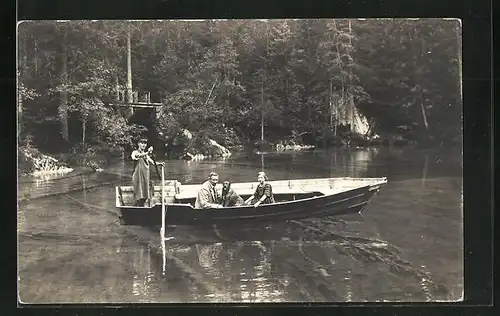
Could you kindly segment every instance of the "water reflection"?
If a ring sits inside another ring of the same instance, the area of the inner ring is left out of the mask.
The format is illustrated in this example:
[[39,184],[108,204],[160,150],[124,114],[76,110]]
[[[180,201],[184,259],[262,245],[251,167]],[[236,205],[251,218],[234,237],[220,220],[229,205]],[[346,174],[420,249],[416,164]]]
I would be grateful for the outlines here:
[[422,187],[425,187],[426,179],[427,181],[427,176],[429,161],[429,155],[427,154],[425,154],[424,163],[422,174]]
[[[132,251],[134,274],[131,288],[138,301],[163,302],[258,302],[309,301],[368,301],[367,293],[382,300],[412,300],[423,301],[435,296],[438,290],[430,274],[425,272],[424,267],[414,267],[403,259],[398,249],[384,241],[371,238],[355,236],[340,230],[347,223],[333,220],[330,224],[311,222],[295,222],[265,229],[253,227],[243,228],[247,235],[232,231],[212,232],[212,239],[207,240],[210,231],[201,232],[199,239],[206,243],[196,243],[196,239],[186,240],[187,244],[178,244],[184,239],[185,230],[170,234],[177,242],[166,242],[160,246],[152,241],[138,251]],[[282,235],[279,239],[275,231],[280,231]],[[393,289],[406,289],[399,292]]]
[[[262,153],[253,155],[236,155],[228,160],[229,167],[223,168],[220,170],[223,177],[228,176],[235,177],[234,181],[249,181],[249,176],[253,180],[258,169],[245,170],[246,172],[239,177],[227,169],[236,167],[240,171],[246,167],[259,166],[261,170],[265,171],[271,179],[284,179],[314,177],[364,177],[372,162],[379,152],[379,148],[361,149],[336,148],[328,151]],[[326,174],[324,166],[328,168]]]
[[265,302],[316,301],[406,301],[453,300],[461,296],[463,286],[461,253],[461,186],[460,155],[428,151],[336,149],[327,151],[298,152],[294,154],[236,155],[225,160],[192,162],[176,160],[167,162],[167,177],[185,182],[203,182],[210,171],[219,172],[221,180],[254,181],[257,170],[264,169],[272,179],[280,179],[333,176],[389,177],[389,184],[370,204],[363,215],[316,219],[258,226],[220,227],[205,229],[178,227],[166,234],[171,238],[162,243],[158,232],[136,227],[122,226],[118,223],[114,206],[114,185],[130,183],[132,164],[126,161],[109,167],[101,173],[73,174],[60,180],[23,181],[19,189],[19,288],[24,301],[36,303],[73,302]]

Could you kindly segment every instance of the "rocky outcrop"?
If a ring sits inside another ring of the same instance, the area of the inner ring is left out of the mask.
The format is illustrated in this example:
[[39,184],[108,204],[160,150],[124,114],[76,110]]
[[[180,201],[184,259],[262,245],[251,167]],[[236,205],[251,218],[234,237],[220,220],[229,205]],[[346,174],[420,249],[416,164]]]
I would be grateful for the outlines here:
[[219,144],[214,140],[213,139],[209,139],[209,144],[211,148],[211,154],[215,157],[223,157],[223,158],[231,156],[231,152],[226,148],[223,146]]
[[33,150],[23,149],[22,148],[18,151],[19,153],[19,166],[22,173],[34,175],[55,174],[62,174],[67,173],[73,171],[73,168],[71,168],[64,163],[52,157],[38,152]]
[[189,160],[200,160],[208,158],[226,158],[231,156],[231,151],[211,138],[205,133],[200,133],[193,135],[189,130],[185,129],[177,134],[173,142],[175,153],[172,153],[182,159]]
[[[362,114],[360,112],[357,107],[353,106],[352,123],[353,124],[351,132],[355,134],[362,135],[366,135],[370,130],[370,126],[367,118]],[[350,119],[349,106],[342,106],[339,108],[338,125],[350,126],[351,122]]]
[[279,151],[293,151],[310,150],[315,148],[315,146],[313,145],[308,145],[290,144],[285,145],[281,144],[277,144],[276,146],[276,150]]

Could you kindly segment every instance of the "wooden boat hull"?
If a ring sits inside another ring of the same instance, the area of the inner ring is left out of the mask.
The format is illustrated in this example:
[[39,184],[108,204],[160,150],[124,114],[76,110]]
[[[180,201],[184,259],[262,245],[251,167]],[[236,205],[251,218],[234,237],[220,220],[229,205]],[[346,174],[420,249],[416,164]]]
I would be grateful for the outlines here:
[[[240,223],[283,221],[297,219],[354,213],[359,213],[364,209],[371,199],[384,183],[376,183],[355,188],[336,193],[320,195],[294,201],[257,206],[245,206],[216,209],[195,209],[189,204],[172,203],[167,205],[165,219],[165,226],[180,225],[232,225]],[[119,207],[119,217],[122,224],[127,225],[152,226],[161,226],[162,216],[161,204],[156,204],[151,207],[143,207],[123,206]]]

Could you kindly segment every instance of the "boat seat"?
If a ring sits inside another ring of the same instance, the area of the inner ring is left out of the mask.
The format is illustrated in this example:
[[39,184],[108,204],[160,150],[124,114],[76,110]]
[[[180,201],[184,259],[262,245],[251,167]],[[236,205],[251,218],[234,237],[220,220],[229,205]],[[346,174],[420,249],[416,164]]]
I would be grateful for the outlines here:
[[[296,194],[309,193],[313,192],[313,191],[301,189],[302,188],[293,188],[282,187],[278,188],[273,188],[273,194],[275,195],[288,194]],[[196,198],[198,192],[188,191],[182,192],[182,189],[181,192],[175,195],[175,198],[179,200],[183,200],[187,199]],[[242,189],[234,188],[234,190],[238,195],[243,196],[250,196],[254,194],[255,190],[256,189]]]

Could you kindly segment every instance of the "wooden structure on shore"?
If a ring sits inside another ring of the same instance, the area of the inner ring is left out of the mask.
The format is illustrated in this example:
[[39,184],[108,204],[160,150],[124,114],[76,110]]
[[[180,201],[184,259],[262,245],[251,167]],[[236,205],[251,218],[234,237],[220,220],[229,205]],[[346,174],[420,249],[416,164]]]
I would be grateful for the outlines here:
[[130,100],[127,100],[126,96],[127,90],[117,90],[116,95],[116,101],[108,103],[112,106],[124,107],[131,108],[133,112],[134,108],[141,108],[154,109],[156,114],[158,115],[160,110],[163,103],[159,103],[151,102],[150,93],[148,92],[144,93],[143,101],[139,101],[138,92],[134,91]]
[[[164,103],[151,102],[150,93],[148,92],[144,93],[142,100],[139,99],[137,90],[131,93],[127,93],[127,90],[120,90],[116,89],[116,100],[107,103],[114,108],[121,108],[124,115],[129,120],[137,114],[141,117],[138,124],[154,129],[160,116],[162,107]],[[150,135],[158,135],[157,131],[150,131]],[[131,99],[127,99],[127,95],[131,95]],[[136,112],[140,109],[141,114]],[[147,115],[146,118],[142,115]]]

